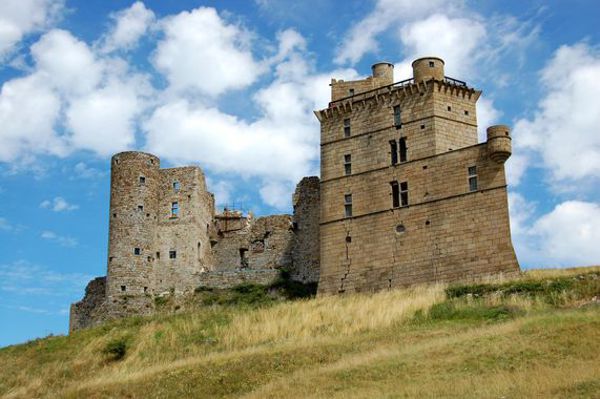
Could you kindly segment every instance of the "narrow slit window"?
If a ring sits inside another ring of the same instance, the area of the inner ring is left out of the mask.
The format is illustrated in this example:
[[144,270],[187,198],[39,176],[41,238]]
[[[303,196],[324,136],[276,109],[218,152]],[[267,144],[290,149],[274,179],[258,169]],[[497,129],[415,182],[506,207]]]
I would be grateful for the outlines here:
[[170,250],[169,253],[169,258],[172,259],[176,259],[177,255],[176,250]]
[[390,143],[391,165],[396,165],[398,162],[398,157],[397,144],[395,140],[392,140],[388,143]]
[[144,176],[140,176],[139,179],[139,181],[140,185],[144,185],[146,181],[146,178]]
[[176,181],[174,181],[173,184],[173,189],[175,193],[179,192],[180,188],[180,182]]
[[400,199],[399,186],[397,181],[394,181],[390,183],[392,191],[392,204],[393,208],[396,208],[400,206]]
[[407,182],[403,182],[401,183],[400,184],[400,196],[401,206],[408,206],[408,184]]
[[351,166],[351,154],[348,154],[344,155],[344,167],[345,175],[349,175],[352,173]]
[[477,171],[476,166],[470,166],[472,167],[468,167],[468,177],[469,189],[472,193],[472,191],[477,191],[478,189],[478,182]]
[[350,119],[344,119],[343,123],[344,125],[344,137],[350,137],[351,135],[351,130]]
[[406,162],[407,160],[407,152],[406,137],[405,139],[404,137],[399,139],[399,146],[400,158],[400,162]]
[[352,194],[346,194],[344,197],[344,201],[345,217],[352,217]]
[[177,217],[179,214],[179,206],[178,202],[172,202],[171,207],[171,216],[173,217]]
[[395,106],[394,106],[393,110],[394,114],[394,125],[397,127],[395,128],[400,128],[401,126],[401,110],[399,105]]

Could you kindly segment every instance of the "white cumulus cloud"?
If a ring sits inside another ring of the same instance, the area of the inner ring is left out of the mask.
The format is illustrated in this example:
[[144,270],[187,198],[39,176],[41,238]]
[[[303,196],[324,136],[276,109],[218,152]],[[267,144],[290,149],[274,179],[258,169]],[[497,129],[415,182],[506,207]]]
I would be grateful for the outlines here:
[[59,212],[70,211],[78,209],[79,207],[78,205],[70,203],[62,197],[58,196],[51,200],[44,200],[40,205],[41,208],[51,210],[55,212]]
[[128,8],[112,14],[111,17],[114,23],[109,32],[102,38],[100,47],[102,52],[106,53],[121,49],[125,50],[129,50],[135,47],[140,39],[149,29],[155,21],[155,16],[152,10],[148,9],[141,1],[137,1]]

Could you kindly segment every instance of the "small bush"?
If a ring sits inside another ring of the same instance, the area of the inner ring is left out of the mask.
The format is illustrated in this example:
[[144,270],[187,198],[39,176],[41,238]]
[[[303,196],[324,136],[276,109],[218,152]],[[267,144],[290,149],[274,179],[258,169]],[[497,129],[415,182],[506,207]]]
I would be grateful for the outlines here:
[[467,304],[450,300],[435,304],[430,308],[428,313],[424,314],[421,310],[415,314],[414,322],[439,321],[482,321],[493,322],[502,321],[514,318],[523,312],[517,308],[504,305],[492,306],[479,303]]
[[168,301],[168,298],[164,296],[156,296],[154,299],[155,305],[157,306],[161,306],[165,305]]
[[120,338],[109,342],[104,348],[103,353],[109,356],[110,360],[114,361],[118,361],[124,358],[126,355],[128,347],[128,341],[124,338]]

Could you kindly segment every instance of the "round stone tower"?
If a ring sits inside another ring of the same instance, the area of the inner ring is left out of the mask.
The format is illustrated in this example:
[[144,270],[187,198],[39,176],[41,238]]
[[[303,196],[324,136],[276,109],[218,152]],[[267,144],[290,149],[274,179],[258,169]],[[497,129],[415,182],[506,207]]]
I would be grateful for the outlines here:
[[388,62],[380,62],[372,65],[372,77],[383,80],[382,85],[393,84],[394,82],[393,69],[394,71],[394,65]]
[[156,220],[158,209],[159,171],[160,161],[158,157],[143,152],[120,152],[112,157],[111,168],[111,183],[109,237],[107,287],[106,291],[109,304],[123,305],[117,299],[151,293],[152,269]]
[[441,58],[433,57],[424,57],[413,61],[412,65],[413,71],[413,75],[415,82],[427,81],[433,79],[440,80],[444,80],[445,75],[444,72],[444,62]]
[[495,125],[487,128],[487,143],[488,153],[491,159],[497,163],[503,163],[510,157],[512,150],[510,131],[509,127],[505,125]]

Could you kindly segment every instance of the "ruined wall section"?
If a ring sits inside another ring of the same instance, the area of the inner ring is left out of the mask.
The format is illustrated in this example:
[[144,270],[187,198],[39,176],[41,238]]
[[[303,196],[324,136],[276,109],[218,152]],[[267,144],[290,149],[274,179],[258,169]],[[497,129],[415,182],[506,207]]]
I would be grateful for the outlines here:
[[292,221],[290,215],[276,215],[247,220],[247,224],[243,229],[221,233],[220,239],[213,245],[213,249],[216,271],[253,270],[276,269],[289,268],[292,262],[291,255],[293,240]]
[[290,270],[290,279],[306,283],[316,283],[319,279],[319,261],[320,257],[319,244],[320,181],[317,176],[303,178],[297,185],[293,198],[293,205],[294,209],[293,222],[294,238],[292,254],[292,264]]
[[199,167],[180,167],[160,170],[158,217],[153,257],[154,263],[154,281],[155,293],[173,291],[179,293],[192,290],[197,286],[197,280],[193,276],[200,272],[210,270],[213,264],[212,253],[210,246],[209,233],[214,215],[214,200],[211,194],[207,191],[204,175]]
[[102,316],[104,312],[104,308],[106,301],[106,277],[97,277],[89,282],[86,287],[84,297],[81,301],[71,304],[70,308],[69,327],[69,332],[94,326],[98,324],[103,320]]

